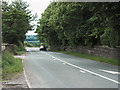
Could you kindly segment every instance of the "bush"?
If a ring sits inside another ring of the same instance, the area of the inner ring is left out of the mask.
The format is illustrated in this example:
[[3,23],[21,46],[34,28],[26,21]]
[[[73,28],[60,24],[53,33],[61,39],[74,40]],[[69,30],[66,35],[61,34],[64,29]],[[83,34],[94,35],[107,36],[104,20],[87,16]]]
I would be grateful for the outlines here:
[[17,52],[21,50],[20,49],[17,45],[14,45],[13,53],[16,55],[17,55]]
[[18,45],[20,49],[20,50],[24,50],[24,47],[22,42],[20,41],[18,41]]
[[20,47],[19,47],[16,45],[14,45],[14,50],[20,51],[21,50]]
[[25,49],[24,46],[20,45],[19,46],[15,45],[14,46],[13,53],[16,55],[20,54],[24,54],[25,53]]
[[17,50],[15,50],[13,51],[14,55],[17,55]]

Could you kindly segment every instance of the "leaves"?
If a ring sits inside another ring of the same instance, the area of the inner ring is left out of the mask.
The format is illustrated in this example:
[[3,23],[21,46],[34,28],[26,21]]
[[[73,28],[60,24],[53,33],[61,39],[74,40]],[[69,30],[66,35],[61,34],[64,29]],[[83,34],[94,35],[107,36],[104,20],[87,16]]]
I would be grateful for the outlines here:
[[2,28],[3,42],[7,43],[18,44],[19,39],[22,43],[23,42],[25,38],[25,34],[26,34],[28,30],[32,30],[32,25],[30,23],[32,20],[32,18],[30,10],[27,9],[28,5],[24,2],[21,2],[21,0],[19,0],[12,2],[10,5],[6,2],[1,2],[3,3],[2,6]]
[[118,9],[120,5],[118,7],[118,3],[108,3],[104,2],[100,3],[96,2],[97,3],[84,2],[86,3],[80,2],[66,2],[68,3],[62,2],[54,2],[52,3],[51,3],[42,15],[42,17],[38,23],[40,25],[37,27],[37,31],[39,35],[40,41],[47,44],[47,45],[52,47],[54,46],[58,47],[65,46],[73,46],[73,47],[77,46],[82,45],[90,47],[94,47],[96,45],[107,45],[111,47],[115,47],[120,45],[120,35],[116,34],[120,32],[118,29],[119,29],[118,16],[120,16],[120,14],[118,11]]

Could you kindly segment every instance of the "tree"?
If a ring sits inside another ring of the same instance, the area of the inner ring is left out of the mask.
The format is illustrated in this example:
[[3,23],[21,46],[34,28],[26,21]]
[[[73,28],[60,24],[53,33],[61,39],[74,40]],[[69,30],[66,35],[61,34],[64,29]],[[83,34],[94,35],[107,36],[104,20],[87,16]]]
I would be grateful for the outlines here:
[[32,21],[32,17],[31,12],[28,8],[27,10],[28,6],[29,5],[25,2],[20,1],[22,0],[18,0],[16,1],[15,1],[10,4],[9,4],[6,2],[2,2],[2,23],[3,21],[2,25],[3,31],[2,30],[3,34],[2,32],[3,40],[3,42],[13,44],[18,44],[18,41],[21,41],[23,43],[25,38],[25,34],[26,34],[28,30],[32,30],[32,25],[29,23]]
[[[69,2],[65,3],[61,2],[54,2],[52,3],[51,3],[42,15],[42,17],[39,22],[38,25],[39,23],[37,30],[40,40],[46,43],[50,46],[53,47],[55,46],[63,50],[62,46],[66,47],[69,46],[76,47],[80,45],[84,46],[93,47],[96,45],[106,45],[110,47],[115,47],[120,46],[120,33],[119,29],[118,29],[120,25],[119,25],[118,21],[120,18],[117,17],[120,16],[118,10],[120,6],[119,3],[104,3],[106,2],[101,3],[95,2],[97,3],[93,3],[83,2],[85,3],[79,2]],[[111,13],[115,12],[114,13],[114,14]]]

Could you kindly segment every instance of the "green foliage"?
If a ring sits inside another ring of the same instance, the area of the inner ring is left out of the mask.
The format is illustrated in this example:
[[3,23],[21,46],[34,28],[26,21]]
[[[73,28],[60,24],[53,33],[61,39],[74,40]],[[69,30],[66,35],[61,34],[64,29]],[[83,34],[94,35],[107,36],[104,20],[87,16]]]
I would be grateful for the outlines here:
[[[15,45],[14,44],[13,53],[14,55],[18,55],[23,54],[25,53],[25,49],[23,45],[20,46],[19,44],[19,46]],[[21,42],[21,44],[22,44],[22,43]]]
[[19,51],[15,50],[17,51],[13,54],[18,55],[25,54],[25,51]]
[[25,50],[25,49],[22,42],[20,40],[18,41],[18,45],[20,49],[21,50],[23,50],[21,51]]
[[29,43],[25,43],[25,46],[28,47],[36,47],[34,45]]
[[28,4],[25,2],[20,1],[22,0],[16,0],[14,1],[10,4],[6,3],[8,2],[3,1],[2,4],[2,32],[3,42],[11,44],[15,44],[18,45],[16,44],[20,42],[17,41],[21,41],[23,44],[23,42],[25,38],[25,34],[26,34],[28,30],[32,30],[32,25],[30,23],[33,19],[31,13],[32,12],[28,9],[26,8],[28,8]]
[[15,73],[19,73],[23,71],[23,69],[22,60],[17,58],[14,58],[13,55],[12,56],[9,52],[5,52],[5,50],[2,54],[2,78],[4,79],[10,74]]
[[75,47],[81,45],[90,47],[94,47],[96,45],[106,45],[110,47],[116,47],[120,46],[120,31],[119,29],[120,25],[118,22],[120,15],[119,11],[118,10],[120,7],[119,3],[113,3],[109,2],[109,3],[104,2],[100,3],[96,2],[97,3],[79,2],[69,2],[65,3],[61,2],[52,2],[47,8],[43,14],[39,22],[38,23],[37,31],[39,39],[41,42],[51,47],[57,47],[62,50],[69,46]]
[[13,53],[16,55],[24,54],[25,52],[25,47],[24,47],[22,42],[20,41],[18,41],[18,45],[14,45],[13,49]]

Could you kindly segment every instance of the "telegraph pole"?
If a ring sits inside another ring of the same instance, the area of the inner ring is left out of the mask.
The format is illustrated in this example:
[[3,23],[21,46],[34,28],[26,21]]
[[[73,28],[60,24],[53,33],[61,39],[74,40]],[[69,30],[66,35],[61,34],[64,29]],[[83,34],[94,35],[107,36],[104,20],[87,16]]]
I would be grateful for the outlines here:
[[2,89],[2,81],[1,83],[2,79],[1,75],[2,77],[2,9],[1,11],[2,7],[2,5],[1,7],[2,3],[1,0],[0,1],[0,89]]
[[2,4],[1,0],[0,1],[0,58],[1,60],[2,48],[2,9],[1,11],[2,7],[1,4]]

